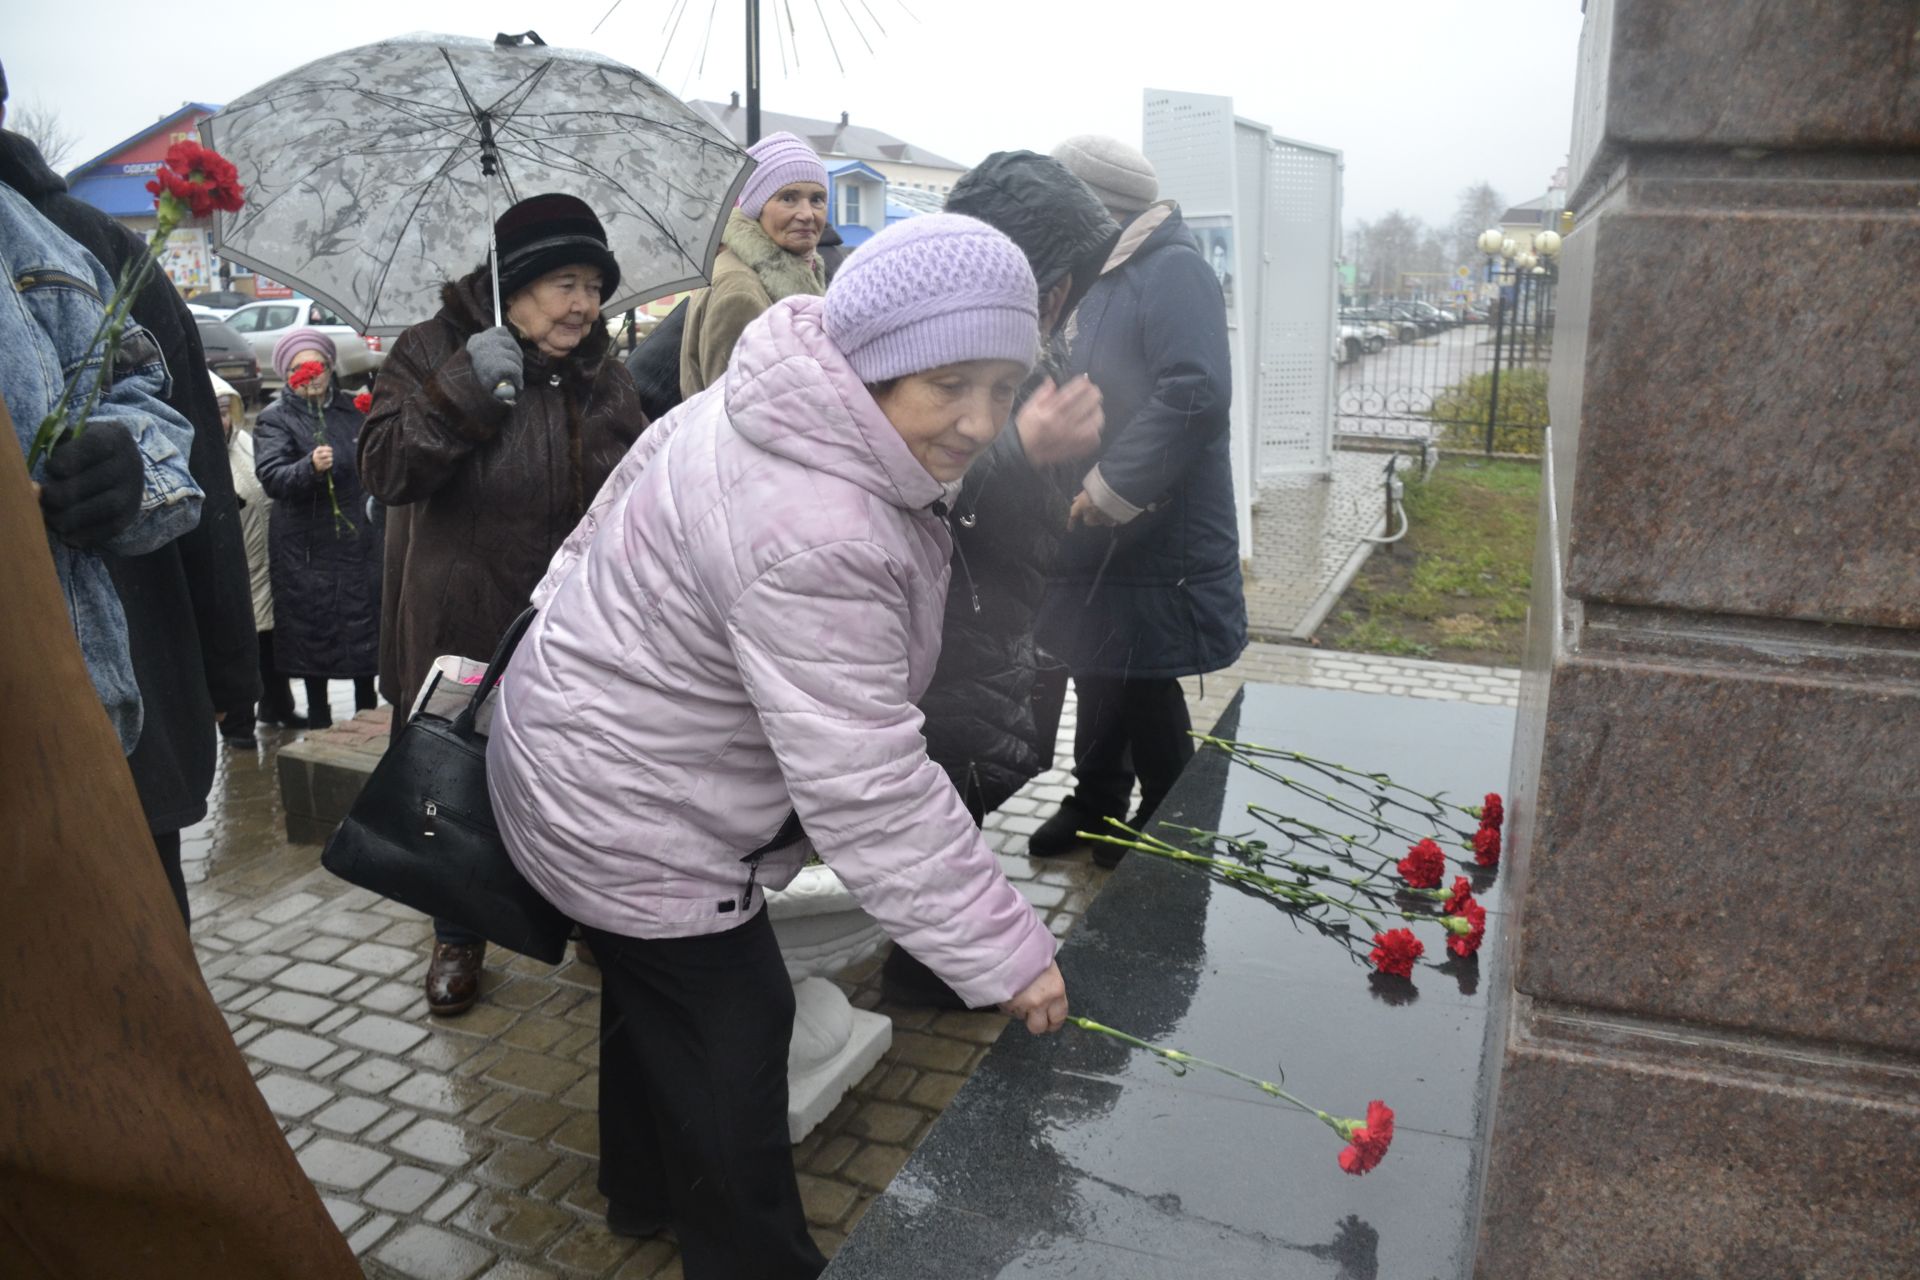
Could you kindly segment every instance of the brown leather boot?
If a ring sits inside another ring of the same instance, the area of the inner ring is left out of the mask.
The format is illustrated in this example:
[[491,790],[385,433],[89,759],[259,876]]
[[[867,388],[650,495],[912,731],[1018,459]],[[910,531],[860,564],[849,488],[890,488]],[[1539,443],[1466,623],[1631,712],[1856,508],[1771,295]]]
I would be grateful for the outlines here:
[[436,941],[425,983],[425,988],[430,1014],[444,1017],[458,1015],[469,1009],[477,1001],[485,944],[449,944]]

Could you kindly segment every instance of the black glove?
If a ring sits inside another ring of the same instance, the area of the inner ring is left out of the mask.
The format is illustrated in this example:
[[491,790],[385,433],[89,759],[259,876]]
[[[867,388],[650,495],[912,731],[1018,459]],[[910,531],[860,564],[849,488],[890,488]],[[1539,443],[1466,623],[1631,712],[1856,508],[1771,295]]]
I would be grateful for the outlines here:
[[66,543],[83,550],[101,547],[131,526],[139,513],[144,481],[142,459],[132,434],[115,422],[92,423],[78,438],[71,438],[53,448],[47,456],[41,499],[44,518],[49,528]]

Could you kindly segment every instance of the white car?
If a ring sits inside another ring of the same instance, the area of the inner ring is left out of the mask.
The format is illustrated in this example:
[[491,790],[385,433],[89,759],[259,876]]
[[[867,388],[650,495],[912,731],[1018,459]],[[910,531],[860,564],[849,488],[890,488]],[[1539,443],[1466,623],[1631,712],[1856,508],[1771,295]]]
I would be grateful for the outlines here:
[[337,349],[336,369],[342,383],[349,383],[379,369],[386,358],[379,339],[362,336],[320,302],[298,297],[289,299],[257,301],[234,310],[223,322],[246,340],[258,358],[266,391],[277,390],[282,383],[273,368],[273,350],[280,337],[293,328],[312,327],[332,338]]

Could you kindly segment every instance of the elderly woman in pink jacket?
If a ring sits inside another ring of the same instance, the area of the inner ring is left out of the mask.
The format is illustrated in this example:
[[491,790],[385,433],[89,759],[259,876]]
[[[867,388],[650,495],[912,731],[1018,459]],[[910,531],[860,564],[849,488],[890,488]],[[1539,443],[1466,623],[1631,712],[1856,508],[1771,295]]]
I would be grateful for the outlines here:
[[533,595],[540,612],[504,678],[487,761],[496,815],[515,864],[542,893],[581,924],[602,966],[601,1174],[611,1228],[630,1235],[676,1226],[689,1279],[815,1276],[825,1264],[808,1236],[786,1137],[786,1063],[795,1003],[762,902],[816,851],[890,934],[975,1007],[999,1006],[1040,1034],[1060,1027],[1068,1005],[1049,930],[1005,878],[958,794],[927,755],[916,705],[937,660],[951,549],[946,505],[968,465],[992,444],[1037,353],[1037,289],[1024,255],[1003,234],[967,217],[937,214],[898,224],[849,258],[826,295],[779,301],[746,329],[723,379],[650,428],[617,468]]

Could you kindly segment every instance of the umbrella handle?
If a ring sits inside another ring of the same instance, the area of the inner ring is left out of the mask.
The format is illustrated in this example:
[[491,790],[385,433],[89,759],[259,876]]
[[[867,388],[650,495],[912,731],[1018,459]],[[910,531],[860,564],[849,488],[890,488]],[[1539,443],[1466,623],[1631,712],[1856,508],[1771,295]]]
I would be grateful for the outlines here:
[[495,399],[503,403],[512,404],[516,401],[517,394],[516,390],[510,382],[503,380],[492,389]]
[[[489,263],[491,270],[494,317],[496,327],[503,325],[500,288],[497,232],[493,230],[495,223],[492,184],[488,180],[490,167],[483,164],[483,186],[487,196],[490,233],[489,242]],[[494,399],[506,404],[513,404],[516,400],[517,392],[511,382],[502,379],[493,389]]]

